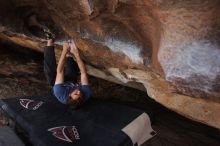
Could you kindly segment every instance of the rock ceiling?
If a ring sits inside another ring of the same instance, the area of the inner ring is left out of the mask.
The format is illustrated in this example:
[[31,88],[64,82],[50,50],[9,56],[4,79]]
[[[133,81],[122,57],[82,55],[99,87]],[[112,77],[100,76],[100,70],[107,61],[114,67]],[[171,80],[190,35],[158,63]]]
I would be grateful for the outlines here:
[[[142,90],[146,90],[149,96],[165,106],[181,114],[193,119],[215,127],[220,129],[220,20],[220,0],[214,0],[138,0],[61,0],[0,0],[0,36],[1,42],[6,42],[13,43],[39,51],[43,51],[42,46],[45,46],[45,35],[37,25],[38,23],[56,35],[56,44],[58,48],[65,41],[74,39],[87,66],[89,74],[128,86],[134,87]],[[61,49],[57,49],[58,55]]]

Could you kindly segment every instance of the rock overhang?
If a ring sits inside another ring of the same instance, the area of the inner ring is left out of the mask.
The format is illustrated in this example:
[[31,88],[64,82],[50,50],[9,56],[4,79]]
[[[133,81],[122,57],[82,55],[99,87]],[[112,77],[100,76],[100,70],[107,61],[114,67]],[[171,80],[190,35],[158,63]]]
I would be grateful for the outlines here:
[[[157,101],[169,108],[198,121],[201,121],[215,127],[220,127],[220,120],[212,117],[219,114],[218,110],[220,102],[220,65],[219,67],[220,53],[219,49],[220,41],[220,22],[219,15],[220,2],[217,0],[179,1],[157,0],[142,1],[134,0],[116,0],[104,1],[98,0],[64,1],[28,0],[30,1],[22,0],[20,1],[12,0],[10,1],[1,1],[0,20],[1,20],[0,33],[1,41],[10,41],[23,46],[42,51],[42,47],[45,43],[45,39],[42,33],[32,29],[34,24],[33,17],[39,22],[50,29],[56,34],[57,38],[55,43],[59,46],[66,40],[70,40],[73,38],[80,49],[84,60],[89,66],[89,73],[96,76],[120,83],[125,85],[130,82],[135,82],[142,83],[146,88],[149,95]],[[195,107],[185,105],[192,102]],[[132,87],[141,88],[132,83]]]

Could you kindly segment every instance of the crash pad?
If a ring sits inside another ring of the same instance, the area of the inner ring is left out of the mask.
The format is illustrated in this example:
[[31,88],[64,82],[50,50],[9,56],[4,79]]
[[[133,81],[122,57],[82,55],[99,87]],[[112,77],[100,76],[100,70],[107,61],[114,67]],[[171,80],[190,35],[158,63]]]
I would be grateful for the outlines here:
[[10,117],[16,121],[29,136],[30,140],[34,146],[68,146],[72,145],[77,146],[86,146],[90,145],[99,146],[127,146],[140,145],[155,135],[156,132],[152,129],[149,116],[144,112],[138,109],[132,108],[127,106],[105,101],[92,99],[90,100],[78,109],[74,109],[57,101],[55,97],[51,96],[33,96],[29,97],[25,96],[26,97],[18,97],[7,99],[3,99],[0,101],[1,107]]

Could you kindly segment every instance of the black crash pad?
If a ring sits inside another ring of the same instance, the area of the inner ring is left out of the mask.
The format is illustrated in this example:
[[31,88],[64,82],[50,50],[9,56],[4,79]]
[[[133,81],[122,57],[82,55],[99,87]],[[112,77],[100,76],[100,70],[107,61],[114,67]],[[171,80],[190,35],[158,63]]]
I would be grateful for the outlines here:
[[133,146],[131,138],[124,132],[121,130],[127,125],[143,113],[143,111],[125,106],[113,103],[102,101],[92,99],[85,104],[79,109],[75,110],[66,105],[59,103],[53,96],[43,97],[38,96],[30,97],[19,97],[8,99],[4,99],[0,100],[1,108],[13,119],[30,135],[30,139],[34,146],[68,146],[72,145],[77,146],[122,146]]

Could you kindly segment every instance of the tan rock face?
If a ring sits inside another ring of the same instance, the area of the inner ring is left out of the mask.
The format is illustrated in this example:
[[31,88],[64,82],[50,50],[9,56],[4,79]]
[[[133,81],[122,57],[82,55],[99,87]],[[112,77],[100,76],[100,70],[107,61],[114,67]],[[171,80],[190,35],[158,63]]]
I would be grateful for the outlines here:
[[37,50],[42,51],[45,40],[43,31],[36,26],[36,22],[39,22],[56,34],[56,43],[59,47],[66,40],[70,40],[73,38],[80,49],[84,60],[88,66],[88,72],[93,75],[126,85],[138,88],[143,90],[143,85],[147,90],[149,96],[169,108],[198,121],[206,123],[215,127],[220,128],[220,111],[220,79],[220,0],[146,0],[142,1],[138,0],[81,0],[65,1],[55,0],[51,1],[45,0],[13,0],[9,1],[3,0],[0,3],[0,37],[1,41],[8,41]]

